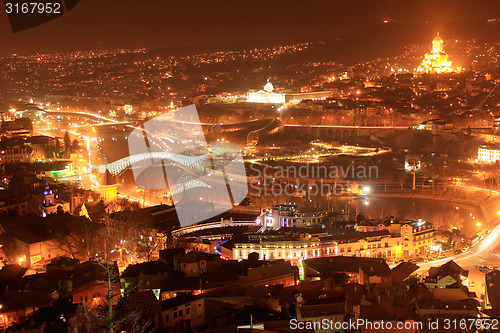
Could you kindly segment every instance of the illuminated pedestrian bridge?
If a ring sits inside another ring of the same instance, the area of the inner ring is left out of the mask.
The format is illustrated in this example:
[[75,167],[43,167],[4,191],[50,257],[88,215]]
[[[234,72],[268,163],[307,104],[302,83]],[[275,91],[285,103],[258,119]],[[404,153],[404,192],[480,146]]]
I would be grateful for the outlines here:
[[112,175],[117,175],[137,163],[149,161],[159,161],[163,160],[168,161],[172,164],[194,171],[203,167],[203,163],[209,158],[210,154],[208,153],[196,156],[189,156],[168,152],[147,152],[145,153],[137,154],[120,159],[110,163],[96,165],[92,165],[93,169],[104,173],[107,169]]

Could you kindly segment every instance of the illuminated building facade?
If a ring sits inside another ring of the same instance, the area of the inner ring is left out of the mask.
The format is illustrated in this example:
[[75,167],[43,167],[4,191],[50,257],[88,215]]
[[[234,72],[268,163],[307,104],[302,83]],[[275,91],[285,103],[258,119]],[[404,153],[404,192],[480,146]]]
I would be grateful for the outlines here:
[[494,163],[498,161],[500,161],[500,146],[496,145],[490,145],[492,144],[488,145],[483,145],[478,148],[478,161],[481,163]]
[[104,182],[100,187],[101,197],[105,200],[114,200],[117,196],[117,186],[114,180],[109,171],[107,168],[105,174],[104,178]]
[[252,103],[264,103],[277,104],[292,103],[296,103],[300,102],[304,100],[324,100],[327,98],[333,97],[331,91],[327,90],[323,91],[301,92],[295,93],[275,92],[274,86],[268,80],[267,84],[264,86],[263,90],[255,91],[249,91],[247,94],[247,102]]
[[15,195],[14,193],[4,190],[0,190],[0,214],[9,214],[14,212],[18,215],[27,215],[29,212],[28,205],[28,201],[21,196]]
[[299,236],[283,235],[267,238],[253,237],[252,236],[246,241],[235,243],[233,249],[233,259],[248,259],[248,255],[252,253],[259,253],[259,259],[266,260],[288,260],[295,262],[302,259],[315,258],[326,256],[332,256],[337,255],[337,251],[336,242],[333,241],[329,242],[321,241],[316,237],[312,237],[308,234],[303,234]]
[[431,245],[433,245],[436,234],[436,232],[431,223],[420,220],[415,220],[399,222],[393,222],[387,229],[394,235],[400,237],[401,241],[402,258],[406,258],[419,256],[423,256],[429,252]]
[[43,193],[41,197],[42,201],[42,204],[40,208],[40,216],[45,217],[51,214],[56,214],[60,211],[65,212],[70,212],[70,206],[69,202],[65,202],[61,200],[57,200],[54,193],[47,184]]
[[312,235],[299,230],[295,232],[289,231],[296,228],[284,228],[280,230],[248,235],[248,240],[235,242],[232,251],[233,259],[248,259],[248,254],[257,253],[262,260],[278,260],[283,259],[296,262],[303,259],[334,256],[349,256],[382,258],[395,260],[413,258],[428,255],[434,242],[436,231],[429,222],[418,220],[394,222],[389,226],[381,230],[361,232],[355,232],[329,236],[322,234]]
[[500,115],[496,115],[494,116],[493,125],[493,129],[496,130],[500,130]]
[[272,84],[268,80],[267,84],[264,86],[263,90],[256,91],[249,91],[247,94],[247,102],[254,103],[268,103],[281,104],[285,103],[286,97],[285,93],[275,92]]
[[265,230],[270,229],[276,230],[282,227],[300,227],[298,228],[306,227],[321,226],[325,224],[329,221],[329,215],[327,210],[311,210],[307,211],[303,209],[299,209],[297,205],[280,205],[273,207],[271,217],[265,219]]
[[26,145],[21,145],[19,146],[9,147],[4,149],[0,151],[0,161],[4,163],[32,163],[32,157],[33,149]]
[[286,94],[286,102],[294,103],[303,101],[304,100],[324,100],[328,98],[332,97],[332,92],[328,90],[324,90],[326,91],[316,91],[308,92],[292,93]]
[[432,48],[431,53],[426,53],[420,65],[418,66],[417,71],[419,73],[428,73],[433,74],[448,73],[453,72],[452,62],[448,60],[448,54],[444,53],[443,44],[444,42],[438,33],[436,37],[432,42]]

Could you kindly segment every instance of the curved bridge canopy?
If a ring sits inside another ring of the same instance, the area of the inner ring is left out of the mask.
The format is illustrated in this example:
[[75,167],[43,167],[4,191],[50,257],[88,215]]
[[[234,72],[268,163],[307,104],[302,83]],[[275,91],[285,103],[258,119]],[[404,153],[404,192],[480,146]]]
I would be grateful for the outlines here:
[[210,156],[209,153],[197,156],[188,156],[167,152],[146,152],[148,153],[137,154],[120,159],[110,163],[98,165],[93,165],[92,167],[100,172],[105,172],[107,168],[111,174],[116,175],[120,173],[132,165],[136,163],[148,160],[162,160],[162,159],[171,161],[183,167],[192,169],[198,167]]

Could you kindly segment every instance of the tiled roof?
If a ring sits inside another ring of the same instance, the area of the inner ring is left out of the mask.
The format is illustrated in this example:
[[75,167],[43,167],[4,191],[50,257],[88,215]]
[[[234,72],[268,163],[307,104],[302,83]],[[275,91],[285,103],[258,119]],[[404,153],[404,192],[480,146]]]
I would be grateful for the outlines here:
[[118,303],[117,308],[124,313],[129,313],[135,310],[140,310],[144,314],[152,314],[157,312],[160,308],[160,303],[154,294],[150,289],[146,291],[138,291],[128,295],[119,299]]
[[194,295],[184,294],[176,297],[165,300],[161,302],[161,308],[163,311],[171,309],[179,306],[182,305],[196,301],[204,298],[204,296],[202,295]]
[[311,268],[319,272],[324,276],[328,276],[334,273],[345,272],[358,273],[360,268],[370,276],[380,276],[387,277],[391,275],[391,270],[384,259],[374,258],[355,257],[343,256],[335,256],[337,257],[320,258],[316,258],[305,260],[304,263],[307,267]]
[[402,282],[418,269],[419,269],[419,266],[413,263],[409,262],[402,262],[391,270],[391,275],[393,279],[393,282]]
[[124,277],[136,277],[141,274],[147,275],[151,275],[162,274],[167,273],[167,268],[165,264],[159,260],[154,261],[146,262],[136,264],[127,266],[127,267],[121,276]]
[[302,306],[299,308],[302,319],[322,317],[330,316],[332,315],[345,313],[345,303],[334,303],[332,304],[306,305]]

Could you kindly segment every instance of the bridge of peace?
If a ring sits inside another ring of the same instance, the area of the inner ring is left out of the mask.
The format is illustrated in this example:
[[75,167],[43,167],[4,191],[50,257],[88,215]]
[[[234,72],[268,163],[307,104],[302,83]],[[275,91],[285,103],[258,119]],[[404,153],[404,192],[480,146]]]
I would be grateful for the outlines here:
[[[252,146],[278,143],[282,140],[294,140],[304,138],[327,140],[339,142],[356,140],[356,138],[394,134],[394,131],[402,131],[408,128],[403,126],[380,127],[374,126],[360,126],[283,124],[279,119],[270,118],[268,119],[259,119],[246,122],[229,124],[201,123],[207,142],[222,141],[232,142],[238,145],[245,145]],[[208,155],[196,156],[186,156],[165,152],[157,152],[154,159],[166,159],[181,168],[193,170],[199,168],[203,169],[207,161]],[[104,172],[108,169],[113,174],[118,174],[135,163],[152,157],[146,153],[127,157],[107,163],[93,166],[97,171]],[[69,115],[85,117],[97,121],[101,121],[97,125],[101,127],[110,126],[123,126],[137,128],[140,122],[123,122],[110,119],[106,117],[88,112],[52,111],[46,112],[55,115]]]
[[[246,145],[256,145],[274,138],[276,134],[282,139],[297,139],[305,137],[318,138],[325,140],[339,141],[346,140],[354,140],[360,137],[369,137],[372,135],[379,135],[383,136],[385,131],[387,134],[408,129],[405,127],[381,127],[359,126],[339,126],[317,125],[282,125],[278,126],[275,119],[268,119],[263,122],[264,127],[250,130],[243,124],[216,125],[208,124],[204,124],[206,135],[221,137],[228,133],[232,133],[234,138],[239,132],[243,142],[246,136]],[[167,160],[186,171],[192,172],[196,170],[202,173],[209,158],[208,154],[197,156],[188,156],[167,152],[155,152],[129,156],[110,163],[94,166],[95,169],[101,172],[108,170],[113,174],[117,174],[136,163],[149,159],[163,159]]]

